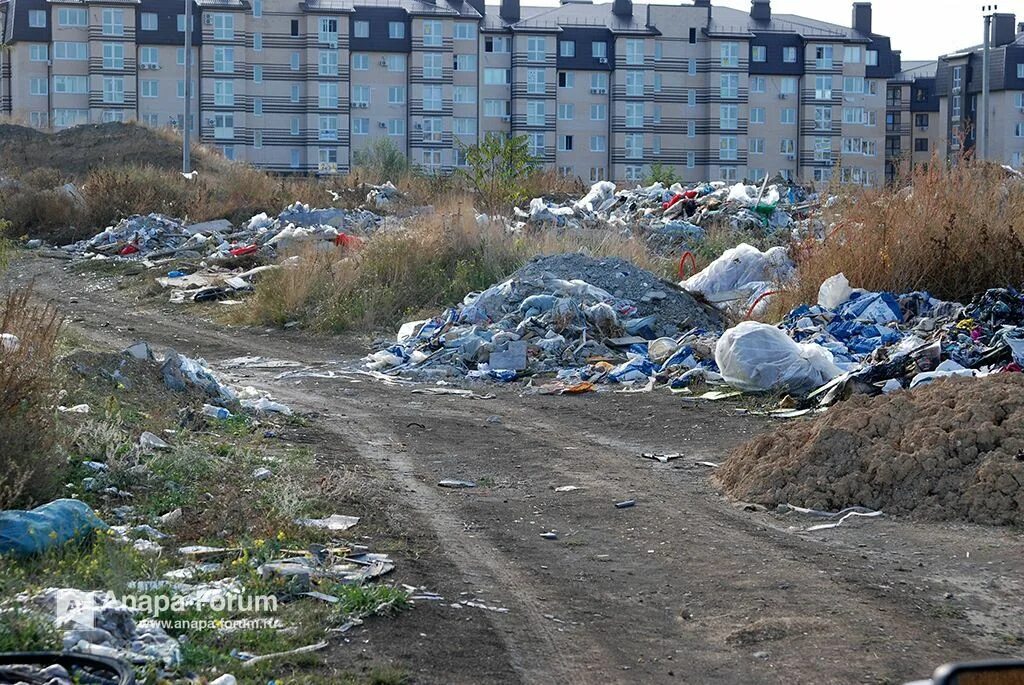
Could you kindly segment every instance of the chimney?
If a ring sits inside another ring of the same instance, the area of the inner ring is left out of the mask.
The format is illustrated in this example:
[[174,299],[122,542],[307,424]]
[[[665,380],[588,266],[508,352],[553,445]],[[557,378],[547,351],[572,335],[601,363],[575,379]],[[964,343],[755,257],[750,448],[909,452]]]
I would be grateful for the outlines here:
[[486,9],[485,0],[467,0],[468,4],[478,11],[481,16],[486,16]]
[[858,32],[867,35],[872,34],[872,6],[870,2],[855,2],[853,5],[853,15],[852,28]]
[[501,0],[499,12],[500,18],[509,23],[514,23],[519,21],[521,17],[520,2],[519,0]]
[[633,14],[633,5],[632,0],[613,0],[612,13],[616,16],[623,18],[631,18]]
[[771,21],[771,7],[770,0],[752,0],[750,15],[754,21],[767,23]]
[[1016,35],[1015,31],[1016,23],[1016,18],[1014,14],[1010,13],[997,13],[993,15],[992,34],[992,42],[994,47],[998,47],[1010,44],[1015,41]]
[[1017,27],[1017,32],[1020,33],[1024,33],[1024,22],[1018,22]]

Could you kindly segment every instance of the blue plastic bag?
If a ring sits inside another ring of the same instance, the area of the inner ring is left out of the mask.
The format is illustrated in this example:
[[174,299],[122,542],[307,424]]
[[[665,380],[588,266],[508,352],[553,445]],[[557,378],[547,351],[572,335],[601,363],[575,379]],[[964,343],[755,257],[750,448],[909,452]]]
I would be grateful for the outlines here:
[[22,556],[38,554],[63,545],[73,540],[83,540],[97,530],[104,530],[108,527],[85,502],[72,499],[59,499],[29,511],[11,510],[0,512],[0,554],[11,554]]

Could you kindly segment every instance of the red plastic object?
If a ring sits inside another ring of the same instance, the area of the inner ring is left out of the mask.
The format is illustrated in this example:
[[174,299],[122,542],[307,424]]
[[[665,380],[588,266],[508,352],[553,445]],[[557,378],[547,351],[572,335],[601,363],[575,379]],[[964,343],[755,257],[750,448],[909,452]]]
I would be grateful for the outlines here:
[[685,268],[686,259],[689,258],[694,273],[697,272],[696,262],[693,253],[689,251],[685,251],[682,256],[679,265],[678,274],[680,282],[681,281],[686,279]]
[[695,199],[698,195],[698,191],[694,189],[683,192],[683,196],[687,199]]
[[343,233],[339,233],[336,237],[334,243],[337,246],[342,246],[348,248],[356,248],[361,247],[363,241],[359,237]]
[[133,244],[127,244],[119,251],[119,255],[124,256],[134,254],[139,252],[139,248]]
[[760,295],[751,305],[746,314],[745,319],[749,320],[754,310],[761,300],[771,295],[778,294],[782,291],[769,291]]
[[246,246],[230,249],[229,254],[236,257],[249,255],[257,252],[259,248],[255,245]]
[[663,210],[667,210],[683,199],[683,194],[675,194],[669,201],[662,203]]

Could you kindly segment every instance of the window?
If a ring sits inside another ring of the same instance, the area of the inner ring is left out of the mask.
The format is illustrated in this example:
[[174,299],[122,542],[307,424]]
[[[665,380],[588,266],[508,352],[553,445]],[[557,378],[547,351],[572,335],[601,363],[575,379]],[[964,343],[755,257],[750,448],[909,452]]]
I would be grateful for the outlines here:
[[405,23],[401,21],[390,21],[388,24],[388,37],[391,39],[405,39]]
[[485,85],[508,85],[510,82],[511,70],[507,69],[486,68],[484,71],[484,81]]
[[263,116],[263,97],[254,97],[252,101],[253,103],[253,114],[255,117],[259,117]]
[[423,45],[435,47],[441,46],[443,42],[442,23],[436,20],[425,20],[423,23]]
[[545,38],[541,37],[529,37],[527,43],[527,53],[528,61],[533,62],[544,62],[546,57],[546,51]]
[[696,89],[690,88],[687,92],[687,105],[692,108],[696,106]]
[[591,92],[597,94],[606,94],[608,90],[608,74],[604,73],[591,73]]
[[403,54],[391,54],[386,57],[387,69],[390,72],[395,72],[400,73],[406,71],[406,56]]
[[868,66],[878,66],[878,50],[866,50],[865,63]]
[[781,79],[780,88],[780,93],[784,95],[792,95],[797,93],[797,79],[794,77],[785,77]]
[[722,43],[720,46],[720,66],[730,68],[734,68],[739,66],[739,43]]
[[739,75],[734,73],[720,74],[720,96],[724,99],[734,99],[738,97],[739,83]]
[[472,41],[476,40],[476,24],[465,22],[458,22],[454,24],[454,40],[461,40]]
[[102,119],[103,123],[116,122],[123,122],[125,119],[125,115],[123,110],[107,110],[102,112]]
[[957,66],[952,69],[952,86],[954,90],[959,90],[962,86],[962,66]]
[[143,124],[149,127],[154,128],[159,127],[159,114],[152,113],[154,114],[142,114],[142,120]]
[[442,142],[442,119],[431,117],[422,119],[422,124],[423,138],[424,142]]
[[106,43],[102,45],[103,55],[103,69],[124,69],[124,44]]
[[263,82],[263,69],[262,65],[253,65],[253,83],[259,84]]
[[590,179],[591,183],[593,183],[601,180],[605,180],[605,171],[603,167],[591,167],[590,172]]
[[58,128],[68,127],[89,122],[89,110],[73,109],[54,109],[54,126]]
[[179,66],[184,66],[185,62],[185,48],[176,48],[176,64]]
[[[186,82],[183,80],[177,80],[177,97],[182,100],[186,94]],[[193,94],[196,92],[195,87],[196,86],[195,81],[191,81],[190,86],[191,90],[189,91]]]
[[765,139],[761,138],[750,138],[748,141],[748,150],[750,154],[756,154],[760,155],[765,153]]
[[159,52],[157,47],[140,47],[140,64],[153,68],[159,67]]
[[797,63],[797,47],[783,47],[783,63]]
[[569,89],[574,88],[575,80],[575,72],[558,72],[558,88],[567,88]]
[[642,39],[627,39],[625,43],[626,51],[626,58],[625,60],[627,65],[642,65],[644,62],[644,43]]
[[720,105],[720,128],[724,130],[734,130],[738,128],[738,105]]
[[720,160],[733,161],[738,160],[738,138],[735,136],[722,136],[720,139]]
[[335,18],[321,17],[318,22],[318,42],[322,44],[326,44],[333,47],[338,45],[338,20]]
[[336,148],[318,148],[318,160],[320,164],[335,165],[337,164],[338,156],[338,152]]
[[842,154],[861,154],[863,149],[863,140],[860,138],[843,138],[842,143]]
[[486,53],[508,53],[510,49],[509,37],[497,36],[489,36],[485,38],[485,44],[484,49]]
[[653,77],[653,92],[658,93],[662,92],[663,88],[663,76],[659,73],[655,73]]
[[291,168],[298,169],[301,165],[301,150],[292,148],[290,155],[290,164]]
[[607,61],[607,43],[603,41],[594,41],[591,43],[592,53],[592,57],[600,61]]
[[294,115],[291,119],[290,134],[293,136],[300,136],[301,124],[300,117]]
[[423,109],[426,111],[442,111],[442,86],[438,85],[423,85]]
[[109,103],[120,104],[124,103],[124,77],[103,77],[103,103]]
[[431,171],[436,171],[440,168],[442,163],[440,150],[425,150],[423,153],[423,165],[426,170]]
[[830,138],[824,137],[816,137],[814,144],[814,160],[817,162],[831,162],[832,156],[831,142]]
[[53,92],[59,94],[84,94],[88,93],[88,76],[54,76]]
[[234,73],[234,48],[225,46],[214,46],[214,73]]
[[625,179],[628,181],[639,181],[642,176],[642,166],[634,165],[629,165],[625,167]]
[[686,164],[687,168],[691,169],[695,168],[696,154],[692,151],[687,153],[687,160]]
[[[919,113],[915,115],[915,125],[920,129],[927,129],[929,125],[929,115],[926,113]],[[1017,93],[1017,104],[1018,108],[1024,108],[1024,93]]]
[[629,128],[642,128],[644,121],[644,103],[640,102],[625,102],[625,126]]
[[351,56],[353,70],[369,70],[369,55],[365,53],[353,53]]
[[575,57],[575,41],[559,41],[559,56],[570,58]]
[[626,158],[631,159],[641,159],[643,156],[643,134],[637,133],[625,134],[623,138]]
[[644,95],[644,72],[640,71],[627,71],[625,75],[625,93],[627,97],[639,97]]
[[832,170],[830,169],[815,168],[813,171],[813,180],[817,183],[827,183],[831,179],[832,175]]
[[511,113],[511,102],[508,100],[498,100],[490,99],[484,101],[484,117],[509,117]]
[[688,74],[692,76],[697,75],[697,63],[696,59],[692,57],[688,59]]
[[[320,50],[318,56],[318,75],[323,76],[337,76],[339,73],[339,52],[332,50]],[[357,57],[353,54],[353,60]]]
[[662,123],[662,104],[654,104],[652,107],[652,115],[651,119],[652,123],[657,124]]
[[528,151],[531,156],[538,157],[544,155],[545,151],[545,133],[530,133],[528,139]]
[[351,133],[354,135],[367,135],[369,132],[369,119],[364,117],[356,117],[351,119]]
[[815,76],[815,99],[820,100],[830,100],[832,97],[832,76]]
[[846,46],[844,49],[844,64],[859,64],[861,61],[861,46]]
[[[337,107],[338,90],[338,85],[333,83],[322,84],[320,86],[320,108],[333,108]],[[351,97],[352,105],[356,107],[368,107],[371,100],[371,90],[369,85],[353,85],[351,88]]]
[[962,100],[960,95],[954,95],[951,99],[951,115],[954,119],[958,119],[961,117],[962,109]]
[[388,90],[388,104],[395,105],[404,105],[406,102],[406,86],[390,86]]
[[558,135],[558,150],[563,152],[572,151],[573,149],[573,135]]
[[791,139],[782,139],[780,142],[780,153],[785,156],[789,157],[791,156],[795,156],[796,152],[796,148],[795,141]]
[[[48,61],[48,45],[30,45],[30,61],[35,62],[44,62]],[[66,46],[68,44],[59,42],[55,44],[55,56],[58,59],[68,59],[65,57],[63,58],[56,55],[59,49],[62,45]],[[84,46],[86,44],[80,44]]]
[[817,69],[831,69],[833,65],[833,46],[819,46],[815,48],[815,65]]
[[465,136],[471,136],[476,135],[477,127],[475,118],[468,118],[458,117],[453,119],[453,131],[456,135]]
[[369,21],[365,20],[357,20],[353,22],[353,36],[356,38],[369,38]]
[[916,138],[915,141],[915,152],[929,152],[929,143],[928,139],[924,138]]
[[662,141],[660,135],[653,135],[652,138],[652,144],[651,149],[652,155],[660,155],[662,152]]
[[863,77],[854,77],[848,76],[843,79],[843,91],[847,94],[863,94],[865,91],[865,81]]
[[471,72],[475,72],[477,68],[476,55],[474,54],[464,54],[460,55],[454,55],[454,71]]
[[263,14],[263,0],[252,0],[252,16],[255,18],[262,18]]
[[338,117],[334,115],[319,115],[318,140],[323,141],[338,141]]
[[220,107],[233,107],[235,103],[234,89],[234,85],[233,81],[225,80],[214,80],[214,98],[215,106]]
[[664,46],[662,41],[655,41],[654,46],[654,61],[662,61],[663,57]]
[[571,103],[558,104],[558,120],[569,121],[575,119],[575,105]]
[[796,124],[796,108],[785,108],[780,111],[780,124]]
[[44,10],[29,10],[29,26],[33,28],[45,28],[47,24],[47,12]]
[[822,131],[827,131],[832,129],[832,111],[831,107],[815,107],[814,114],[815,126],[815,130]]
[[544,126],[546,103],[543,101],[531,100],[527,102],[527,125],[532,126]]
[[124,36],[124,11],[121,9],[106,8],[102,10],[102,35],[107,36]]
[[753,45],[751,48],[751,61],[757,63],[764,63],[767,59],[767,50],[766,46]]
[[[339,88],[337,83],[320,83],[318,86],[318,108],[323,109],[337,109],[339,100]],[[369,102],[369,86],[353,86],[353,105],[357,102]]]
[[259,52],[263,50],[263,36],[262,32],[253,32],[253,51]]
[[755,107],[750,109],[750,123],[758,125],[765,124],[766,122],[766,109],[762,107]]
[[1024,79],[1024,63],[1016,64],[1017,78],[1020,79]]
[[440,53],[423,53],[423,79],[441,79],[443,71],[442,68],[442,61],[443,55]]
[[453,90],[453,99],[455,104],[476,104],[476,88],[472,86],[455,86]]
[[696,135],[696,122],[690,119],[687,123],[687,136],[690,138],[694,138]]
[[30,95],[35,96],[44,96],[48,94],[48,80],[44,77],[30,78]]
[[406,135],[406,124],[405,119],[399,118],[392,118],[387,121],[387,131],[389,136],[402,136]]
[[750,93],[761,94],[766,93],[766,78],[762,76],[752,76],[749,81],[750,85]]
[[[87,10],[82,8],[60,8],[58,11],[58,24],[62,27],[86,27],[88,24],[88,17]],[[146,14],[144,12],[143,17],[144,30],[146,28],[145,23]]]
[[[184,14],[178,14],[177,17],[177,32],[185,32],[185,26],[186,18]],[[194,30],[195,26],[194,23],[195,17],[193,17],[192,26],[190,27]]]
[[234,19],[233,15],[226,13],[212,13],[213,25],[213,36],[215,40],[234,40]]
[[592,104],[590,107],[590,119],[593,121],[605,121],[607,117],[607,109],[605,104]]

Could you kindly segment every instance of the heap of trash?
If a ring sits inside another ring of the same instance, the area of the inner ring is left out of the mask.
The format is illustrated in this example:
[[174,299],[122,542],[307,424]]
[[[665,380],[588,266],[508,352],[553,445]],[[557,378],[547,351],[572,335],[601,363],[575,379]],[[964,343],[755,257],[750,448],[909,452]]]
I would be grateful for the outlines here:
[[645,233],[650,240],[697,240],[703,237],[707,226],[724,223],[734,230],[781,234],[805,229],[814,211],[820,207],[819,197],[802,187],[777,178],[770,186],[767,178],[760,186],[741,183],[730,185],[720,181],[701,183],[685,186],[677,182],[667,187],[659,182],[649,186],[617,191],[614,182],[603,181],[593,184],[588,193],[577,201],[566,203],[551,202],[543,198],[534,198],[526,209],[516,208],[515,213],[520,222],[517,227],[552,225],[589,228],[608,227]]

